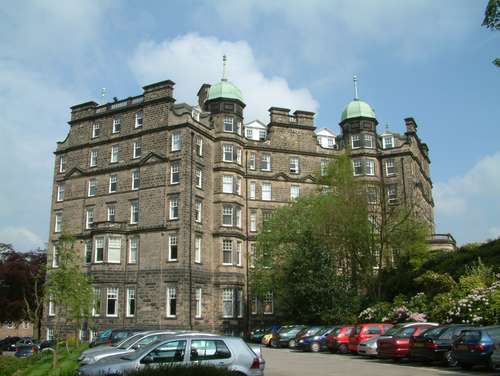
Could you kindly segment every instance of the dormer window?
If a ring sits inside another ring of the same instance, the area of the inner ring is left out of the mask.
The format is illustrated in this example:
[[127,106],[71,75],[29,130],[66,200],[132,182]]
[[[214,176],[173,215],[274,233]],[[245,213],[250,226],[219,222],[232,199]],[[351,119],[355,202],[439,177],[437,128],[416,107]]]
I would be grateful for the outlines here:
[[391,135],[387,135],[389,136],[383,136],[382,141],[384,150],[385,149],[394,148],[394,137]]
[[224,132],[234,132],[234,119],[230,117],[225,117],[224,120]]
[[251,139],[253,138],[253,130],[251,129],[246,129],[245,135],[246,133],[246,138]]
[[332,148],[333,149],[335,145],[335,139],[332,137],[327,137],[327,146],[328,148]]
[[352,145],[352,149],[360,148],[361,146],[361,139],[359,134],[357,135],[352,135],[351,137]]
[[263,141],[266,140],[266,131],[264,130],[260,130],[259,133],[259,140]]

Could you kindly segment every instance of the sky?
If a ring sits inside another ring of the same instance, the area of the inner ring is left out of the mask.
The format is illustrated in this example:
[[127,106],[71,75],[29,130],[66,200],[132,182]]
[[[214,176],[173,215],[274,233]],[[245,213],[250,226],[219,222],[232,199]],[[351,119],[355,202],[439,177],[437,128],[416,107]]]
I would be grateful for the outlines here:
[[59,1],[53,0],[28,0],[21,2],[0,2],[0,157],[0,242],[13,243],[16,249],[27,250],[45,246],[47,242],[55,143],[66,138],[71,105],[92,100],[102,103],[101,88],[106,88],[106,101],[141,94],[143,85],[166,79],[176,82],[174,95],[179,102],[196,103],[196,94],[202,83],[216,83],[221,77],[223,53],[228,55],[228,78],[241,88],[246,104],[245,119],[268,121],[268,108],[274,106],[315,111],[317,128],[329,128],[338,134],[340,113],[353,96],[352,75],[358,75],[359,96],[375,109],[381,130],[387,125],[391,131],[404,132],[404,117],[412,116],[416,120],[420,137],[429,145],[437,232],[452,234],[460,245],[500,237],[500,70],[490,62],[500,55],[500,32],[481,27],[487,0],[364,0],[275,0],[161,1],[129,2],[114,0]]

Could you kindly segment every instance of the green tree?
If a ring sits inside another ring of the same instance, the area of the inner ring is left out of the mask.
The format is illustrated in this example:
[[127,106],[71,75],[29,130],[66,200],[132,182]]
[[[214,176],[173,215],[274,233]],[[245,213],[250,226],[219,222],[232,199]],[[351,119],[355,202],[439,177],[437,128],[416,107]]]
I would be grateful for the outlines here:
[[[489,0],[485,10],[485,16],[483,20],[482,26],[484,26],[489,29],[496,30],[500,30],[500,0]],[[500,58],[496,58],[492,63],[500,67]]]
[[[59,239],[56,245],[57,254],[59,259],[59,267],[47,270],[47,279],[45,285],[45,295],[48,300],[52,301],[55,307],[54,330],[54,334],[56,341],[64,340],[68,342],[67,330],[71,327],[74,331],[74,336],[78,342],[78,332],[84,322],[89,320],[93,303],[93,291],[90,279],[81,269],[82,262],[81,257],[74,246],[75,242],[74,237],[63,234]],[[55,352],[54,357],[54,367],[56,364],[57,354]]]

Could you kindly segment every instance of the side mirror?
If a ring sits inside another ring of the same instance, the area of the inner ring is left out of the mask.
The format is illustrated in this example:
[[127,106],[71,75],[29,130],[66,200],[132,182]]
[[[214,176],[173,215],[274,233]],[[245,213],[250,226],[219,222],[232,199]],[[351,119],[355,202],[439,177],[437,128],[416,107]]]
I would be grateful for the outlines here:
[[148,364],[153,363],[153,357],[150,355],[146,355],[143,359],[142,357],[141,363],[144,364]]

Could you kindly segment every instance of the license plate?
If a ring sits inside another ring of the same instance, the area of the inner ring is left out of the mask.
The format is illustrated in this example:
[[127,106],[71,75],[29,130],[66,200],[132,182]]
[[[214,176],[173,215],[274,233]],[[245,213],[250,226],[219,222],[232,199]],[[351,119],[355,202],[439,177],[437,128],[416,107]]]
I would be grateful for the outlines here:
[[420,342],[417,342],[413,344],[413,347],[420,348],[420,347],[424,347],[424,344]]

